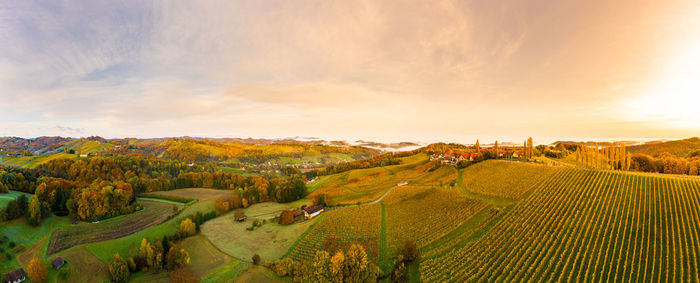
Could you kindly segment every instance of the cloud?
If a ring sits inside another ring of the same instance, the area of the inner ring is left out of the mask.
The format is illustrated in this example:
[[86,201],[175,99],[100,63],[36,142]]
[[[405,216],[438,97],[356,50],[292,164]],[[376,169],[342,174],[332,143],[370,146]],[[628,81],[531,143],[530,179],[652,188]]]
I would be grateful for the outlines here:
[[[0,99],[4,111],[0,112],[0,126],[8,135],[15,132],[32,136],[81,128],[86,135],[127,136],[217,135],[286,136],[341,136],[432,137],[466,132],[496,135],[551,135],[551,131],[569,131],[574,134],[619,133],[627,124],[604,124],[612,130],[603,131],[593,126],[607,121],[626,122],[616,108],[646,88],[655,75],[656,66],[668,58],[665,36],[681,37],[693,31],[670,33],[698,25],[689,9],[693,2],[621,1],[482,1],[278,1],[209,1],[205,4],[186,1],[119,2],[25,1],[0,3]],[[656,125],[648,124],[650,130],[662,134]]]
[[76,128],[58,125],[56,125],[57,130],[63,133],[62,135],[69,136],[75,136],[80,135],[83,133],[84,129],[80,128]]

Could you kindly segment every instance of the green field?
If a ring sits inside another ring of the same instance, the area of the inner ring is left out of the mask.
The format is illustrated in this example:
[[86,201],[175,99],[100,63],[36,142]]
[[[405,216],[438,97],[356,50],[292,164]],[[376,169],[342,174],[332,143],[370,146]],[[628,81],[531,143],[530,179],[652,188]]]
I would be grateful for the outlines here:
[[28,200],[31,195],[23,192],[15,191],[10,191],[7,193],[0,193],[0,208],[2,208],[6,206],[10,201],[15,199],[21,195],[23,194],[27,196]]
[[429,186],[444,184],[456,178],[457,172],[454,168],[450,169],[447,167],[431,172],[426,173],[429,168],[427,167],[429,159],[426,154],[421,153],[407,157],[401,158],[401,164],[384,167],[352,170],[337,174],[322,177],[311,186],[312,193],[308,197],[323,194],[329,197],[328,202],[333,205],[343,205],[364,203],[376,200],[400,182],[408,181],[407,182]]

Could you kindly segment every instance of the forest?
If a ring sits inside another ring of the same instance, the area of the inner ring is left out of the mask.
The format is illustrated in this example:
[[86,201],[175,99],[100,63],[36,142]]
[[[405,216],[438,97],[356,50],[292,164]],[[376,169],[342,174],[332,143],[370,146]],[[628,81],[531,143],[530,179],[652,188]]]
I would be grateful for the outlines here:
[[268,178],[261,176],[245,176],[233,173],[216,172],[215,164],[189,165],[179,161],[161,159],[150,156],[132,154],[82,159],[53,159],[33,169],[24,169],[0,167],[0,189],[4,192],[12,190],[34,194],[27,207],[17,212],[14,205],[6,208],[6,212],[2,214],[4,220],[13,219],[27,213],[37,225],[49,212],[66,212],[77,220],[94,221],[125,214],[142,209],[135,198],[136,194],[150,192],[194,187],[230,190],[250,204],[267,201],[288,202],[303,198],[307,193],[303,178],[298,175],[285,178]]

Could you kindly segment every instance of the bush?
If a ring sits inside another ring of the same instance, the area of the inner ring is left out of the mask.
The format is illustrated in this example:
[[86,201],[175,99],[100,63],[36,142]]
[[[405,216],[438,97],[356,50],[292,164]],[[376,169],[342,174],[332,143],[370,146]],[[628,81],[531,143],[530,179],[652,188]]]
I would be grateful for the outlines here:
[[294,212],[290,210],[285,210],[281,212],[279,219],[279,224],[284,225],[288,225],[294,223]]
[[551,158],[560,158],[564,157],[564,153],[562,151],[554,150],[546,150],[544,153],[545,156]]
[[188,252],[176,245],[173,245],[170,249],[166,256],[166,264],[168,269],[171,270],[177,269],[185,266],[190,263],[190,257]]
[[109,268],[110,278],[114,282],[128,282],[130,277],[130,273],[127,261],[120,257],[118,253],[116,253],[110,262],[108,268]]
[[272,270],[279,276],[285,276],[290,275],[290,277],[293,273],[294,267],[294,261],[290,258],[289,257],[276,261],[272,267]]
[[399,256],[399,258],[396,262],[393,268],[391,275],[392,282],[404,282],[408,281],[408,269],[406,265],[406,261],[403,260],[401,256]]
[[403,251],[403,256],[405,260],[410,262],[418,258],[419,256],[419,251],[417,245],[412,241],[410,240],[405,243]]
[[183,239],[184,238],[193,235],[196,233],[196,226],[194,222],[189,218],[185,218],[180,224],[180,228],[179,231]]

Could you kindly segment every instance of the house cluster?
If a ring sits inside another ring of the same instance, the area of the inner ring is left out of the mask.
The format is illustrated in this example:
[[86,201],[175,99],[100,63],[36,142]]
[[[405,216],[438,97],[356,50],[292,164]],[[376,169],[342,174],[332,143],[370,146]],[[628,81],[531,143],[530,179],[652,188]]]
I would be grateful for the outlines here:
[[459,162],[463,160],[473,161],[480,158],[483,158],[483,154],[475,152],[466,152],[462,153],[435,153],[430,156],[430,161],[438,160],[445,164],[455,165]]
[[[3,278],[3,283],[18,283],[23,282],[27,280],[27,276],[23,268],[19,268],[10,272],[6,274],[4,280]],[[52,266],[55,270],[59,270],[66,262],[62,257],[56,257],[51,261]]]

